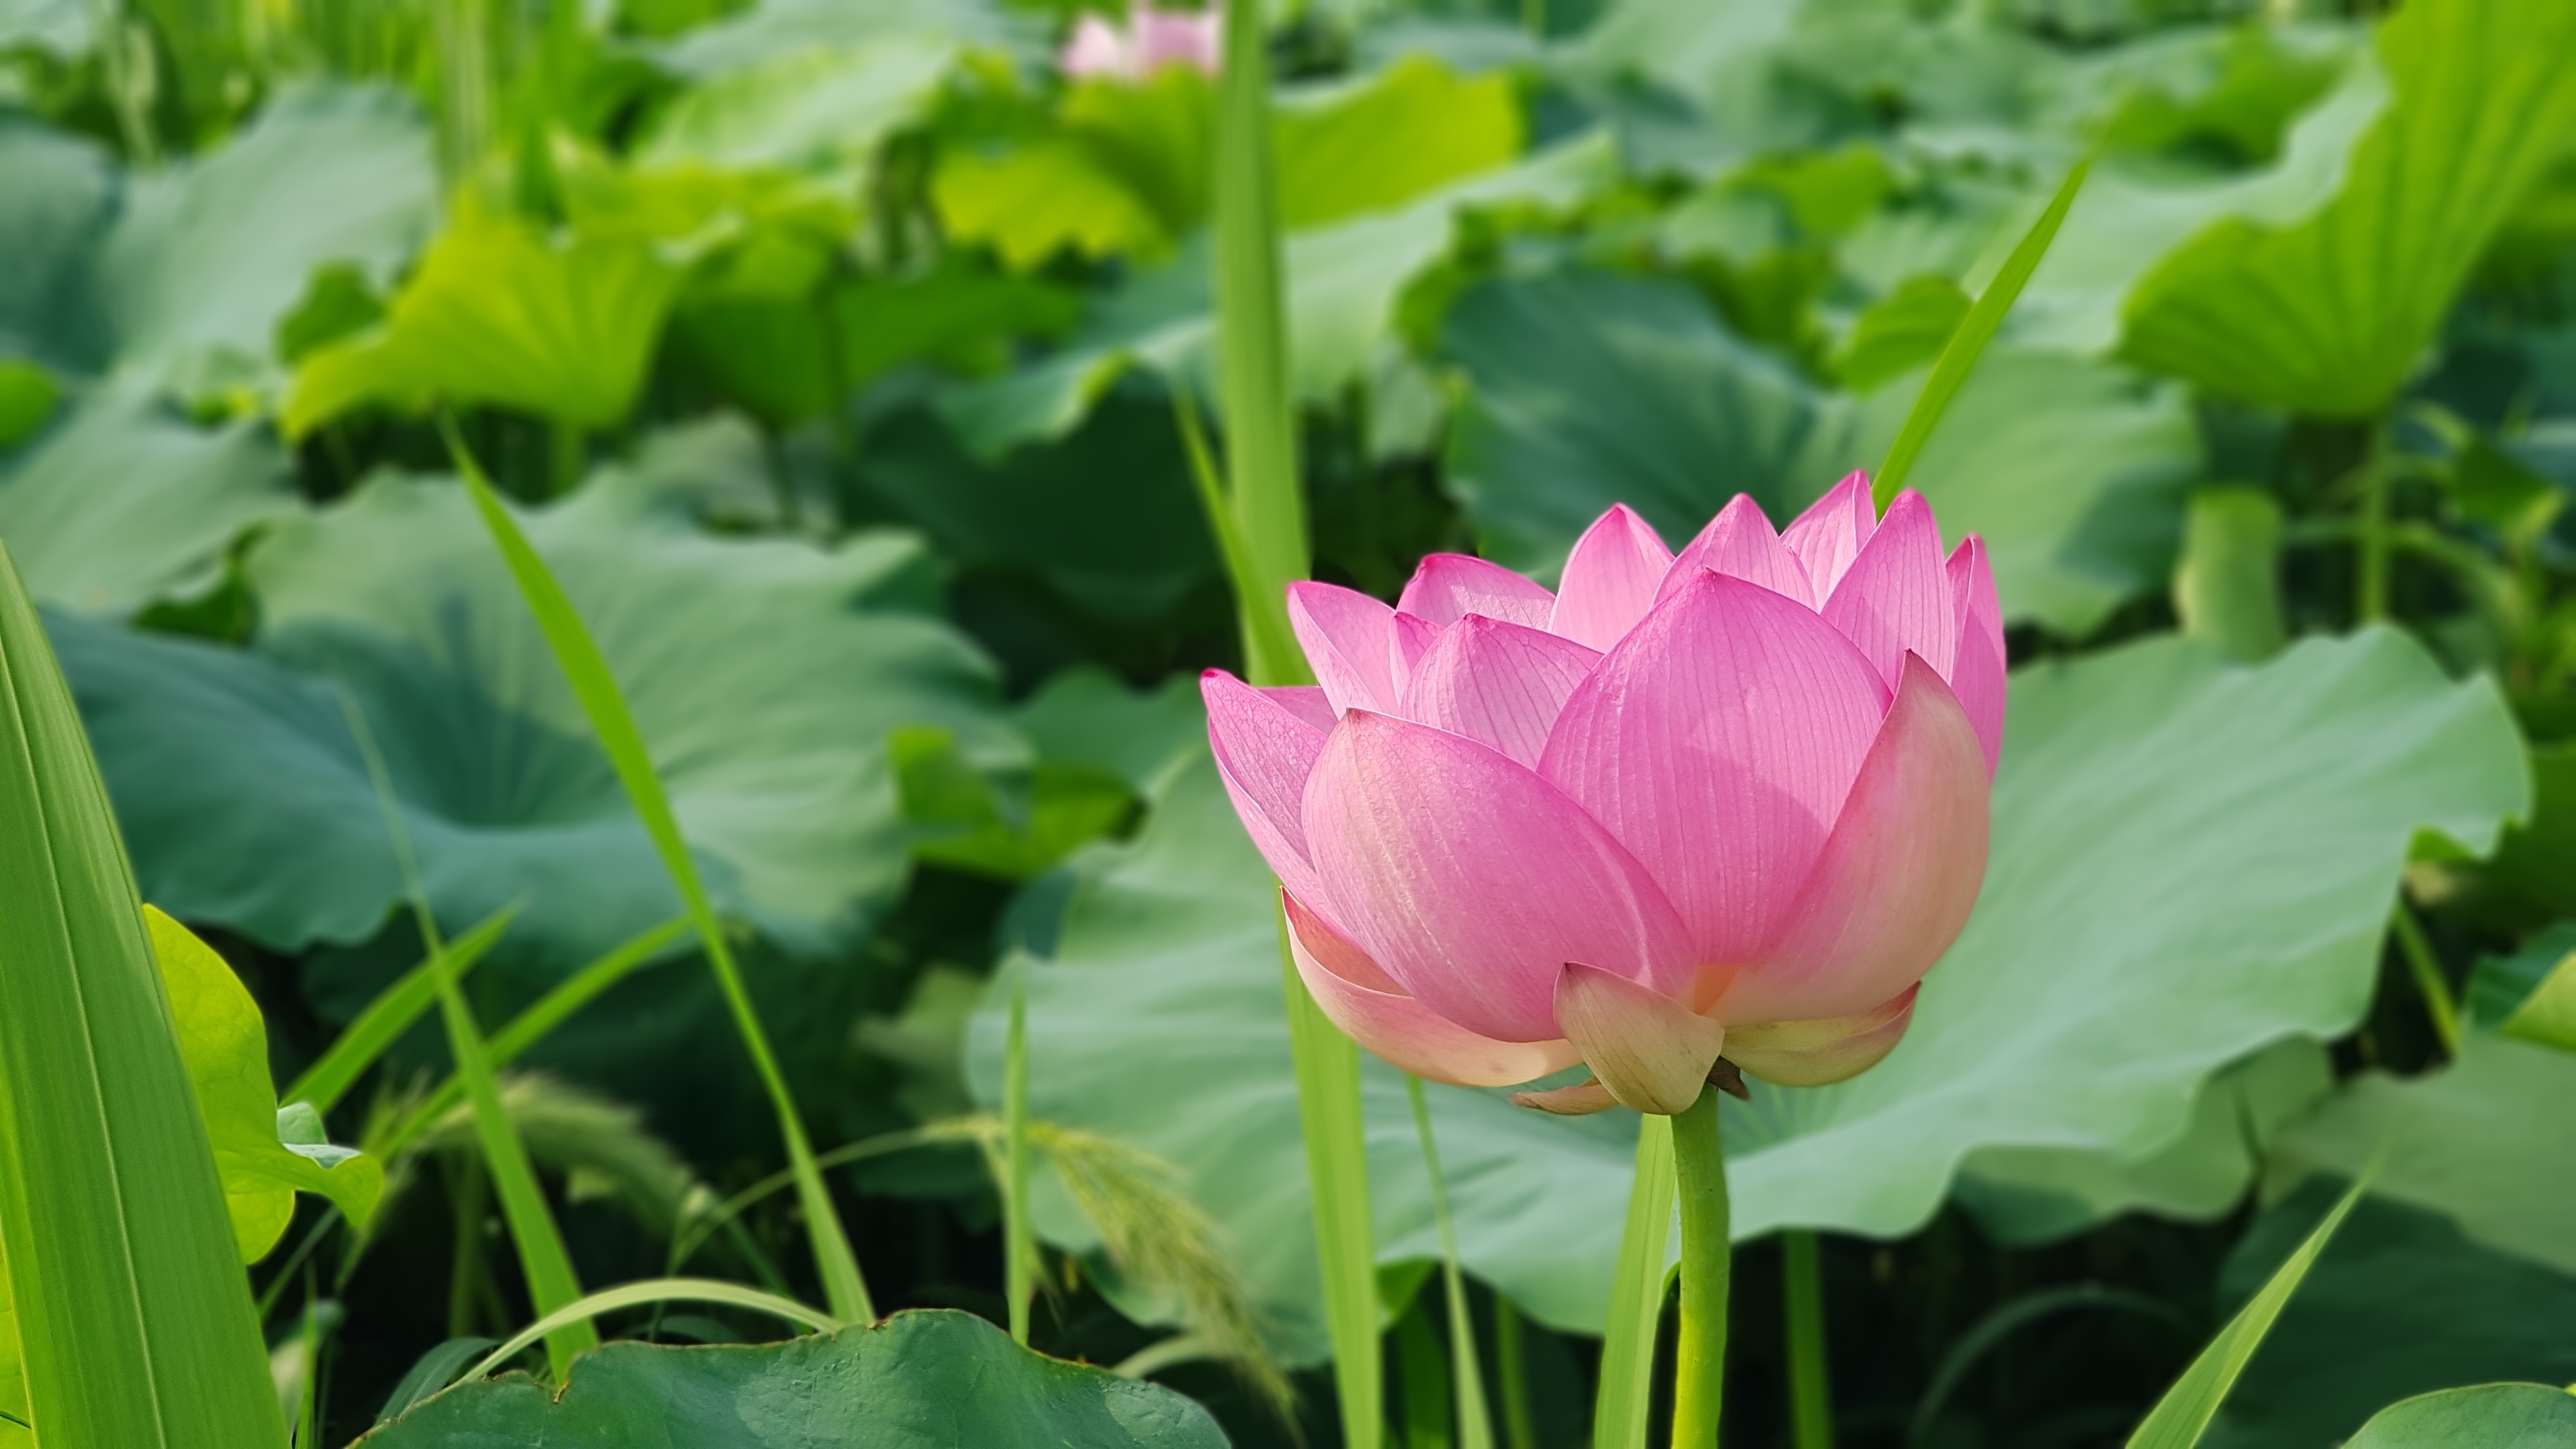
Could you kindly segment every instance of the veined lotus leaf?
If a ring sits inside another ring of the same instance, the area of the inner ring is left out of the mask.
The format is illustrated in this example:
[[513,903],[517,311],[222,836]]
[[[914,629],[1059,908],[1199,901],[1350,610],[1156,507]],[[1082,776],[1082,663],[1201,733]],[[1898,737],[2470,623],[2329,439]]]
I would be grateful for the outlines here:
[[[2481,849],[2527,800],[2520,744],[2502,702],[2486,683],[2455,685],[2403,635],[2375,631],[2307,642],[2260,668],[2231,667],[2207,649],[2171,637],[2016,677],[1995,804],[1992,862],[1978,912],[1926,985],[1910,1034],[1879,1068],[1833,1088],[1755,1090],[1726,1113],[1739,1237],[1797,1225],[1883,1237],[1907,1234],[1935,1213],[1965,1160],[1994,1149],[2063,1149],[2145,1164],[2183,1139],[2211,1074],[2287,1037],[2328,1037],[2349,1028],[2369,1003],[2386,914],[2410,841],[2425,827]],[[1269,877],[1204,761],[1175,778],[1135,844],[1083,858],[1052,959],[1028,970],[1030,1081],[1035,1116],[1120,1136],[1187,1168],[1189,1190],[1225,1225],[1290,1357],[1325,1354]],[[1543,1320],[1578,1331],[1599,1331],[1630,1177],[1634,1119],[1621,1112],[1568,1120],[1512,1108],[1500,1094],[1431,1087],[1430,1098],[1466,1265]],[[1436,1252],[1427,1186],[1404,1091],[1394,1070],[1370,1061],[1363,1076],[1380,1259],[1426,1259]],[[998,1091],[1001,1019],[991,1000],[977,1020],[969,1064],[984,1101]],[[1040,1230],[1077,1250],[1091,1246],[1086,1229],[1040,1197]]]
[[901,1311],[883,1323],[772,1344],[675,1347],[620,1341],[580,1357],[560,1392],[520,1374],[449,1388],[359,1441],[370,1449],[471,1449],[490,1444],[650,1444],[663,1449],[798,1449],[825,1444],[908,1449],[978,1449],[1041,1444],[1069,1449],[1223,1449],[1227,1439],[1204,1408],[1175,1391],[1024,1350],[992,1323],[955,1309]]
[[[678,912],[678,901],[548,649],[463,493],[449,480],[380,477],[338,507],[276,528],[247,558],[264,623],[246,652],[56,620],[54,630],[151,898],[188,919],[222,924],[282,950],[368,939],[404,893],[384,818],[344,706],[359,710],[381,751],[436,916],[455,932],[514,902],[522,908],[501,954],[563,972]],[[525,522],[615,670],[722,908],[794,951],[825,951],[853,940],[902,882],[905,841],[884,739],[900,723],[943,725],[978,759],[1014,751],[995,714],[993,670],[963,637],[914,609],[926,558],[909,535],[865,532],[828,551],[802,542],[721,540],[701,534],[674,500],[686,490],[641,468],[613,471]]]

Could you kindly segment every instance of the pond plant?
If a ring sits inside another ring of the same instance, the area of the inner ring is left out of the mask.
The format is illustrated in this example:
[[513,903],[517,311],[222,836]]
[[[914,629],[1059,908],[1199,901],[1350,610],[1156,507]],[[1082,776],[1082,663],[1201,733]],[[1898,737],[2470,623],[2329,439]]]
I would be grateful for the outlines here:
[[26,0],[0,9],[0,1449],[1304,1445],[1375,1449],[2576,1444],[2576,467],[2576,7],[2525,0],[1527,0],[1225,0],[1202,7],[997,0]]

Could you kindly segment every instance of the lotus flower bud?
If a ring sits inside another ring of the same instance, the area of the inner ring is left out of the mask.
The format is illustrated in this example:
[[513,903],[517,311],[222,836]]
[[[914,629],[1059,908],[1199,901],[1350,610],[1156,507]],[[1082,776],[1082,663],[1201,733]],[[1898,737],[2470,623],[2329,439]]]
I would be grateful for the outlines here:
[[1186,65],[1213,76],[1219,68],[1220,18],[1216,11],[1160,10],[1148,2],[1136,5],[1123,27],[1089,12],[1080,17],[1059,55],[1059,68],[1067,78],[1140,80],[1168,65]]
[[1202,678],[1215,759],[1240,818],[1281,881],[1295,962],[1321,1008],[1364,1047],[1418,1076],[1467,1086],[1506,1086],[1585,1062],[1593,1081],[1522,1100],[1552,1110],[1683,1111],[1723,1062],[1778,1085],[1815,1085],[1851,1077],[1887,1055],[1909,1024],[1918,984],[1962,929],[1985,873],[1990,785],[2005,713],[2005,655],[1990,565],[1975,535],[1945,555],[1930,507],[1908,490],[1879,519],[1865,477],[1854,473],[1779,534],[1749,497],[1737,496],[1676,559],[1637,514],[1614,506],[1575,543],[1556,593],[1499,566],[1457,554],[1427,557],[1395,606],[1320,582],[1291,585],[1288,611],[1319,686],[1257,690],[1218,670]]

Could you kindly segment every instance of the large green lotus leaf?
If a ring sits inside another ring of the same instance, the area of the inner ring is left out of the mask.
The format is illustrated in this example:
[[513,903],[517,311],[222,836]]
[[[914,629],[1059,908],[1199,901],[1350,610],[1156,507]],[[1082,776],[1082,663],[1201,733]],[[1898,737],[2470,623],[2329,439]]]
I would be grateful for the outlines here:
[[[1751,493],[1780,524],[1849,469],[1878,464],[1920,385],[1886,388],[1861,404],[1818,390],[1771,357],[1730,336],[1695,294],[1678,283],[1572,270],[1483,282],[1459,301],[1448,320],[1444,351],[1464,369],[1470,386],[1451,436],[1448,475],[1491,557],[1536,573],[1555,569],[1581,530],[1614,501],[1633,506],[1676,545],[1694,535],[1736,492]],[[2082,635],[2122,601],[2162,581],[2177,531],[2180,487],[2199,470],[2199,439],[2182,396],[2095,362],[1997,347],[1972,375],[1911,475],[1953,538],[1973,530],[1987,538],[2005,614]]]
[[[1564,207],[1617,176],[1616,154],[1604,135],[1569,142],[1510,167],[1435,190],[1402,207],[1287,235],[1283,253],[1292,381],[1302,399],[1327,400],[1365,372],[1389,333],[1396,304],[1405,286],[1453,246],[1460,211],[1477,206]],[[1133,366],[1202,383],[1212,375],[1214,326],[1204,237],[1182,248],[1168,265],[1140,272],[1103,300],[1097,313],[1051,355],[1006,377],[951,390],[940,408],[972,451],[988,456],[1069,431],[1116,378]]]
[[[544,975],[571,968],[678,912],[678,902],[549,651],[463,494],[450,481],[379,478],[340,506],[266,534],[246,560],[264,620],[248,652],[55,621],[56,632],[149,896],[178,916],[232,927],[278,949],[370,938],[403,894],[382,815],[341,702],[355,701],[380,744],[436,916],[458,931],[513,903],[522,908],[501,951]],[[829,551],[798,542],[713,540],[699,532],[666,490],[618,472],[525,521],[616,673],[721,906],[795,951],[843,946],[900,887],[905,844],[883,738],[902,722],[950,727],[978,759],[1001,751],[990,666],[957,633],[910,610],[924,563],[919,544],[904,534],[864,533]]]
[[[2517,1378],[2563,1383],[2576,1378],[2576,1278],[2473,1242],[2440,1214],[2370,1196],[2357,1206],[2302,1284],[2229,1397],[2206,1443],[2210,1449],[2274,1449],[2344,1443],[2379,1408],[2402,1396]],[[2299,1243],[2342,1191],[2342,1183],[2320,1179],[2262,1213],[2227,1262],[2219,1284],[2222,1299],[2242,1302]],[[2465,1440],[2483,1447],[2513,1440]]]
[[2287,1129],[2275,1145],[2269,1169],[2286,1180],[2314,1170],[2355,1176],[2385,1150],[2372,1190],[2379,1196],[2449,1215],[2472,1240],[2576,1273],[2576,1166],[2576,1053],[2472,1031],[2451,1066],[2415,1079],[2399,1079],[2375,1070],[2354,1079],[2316,1111]]
[[913,118],[939,85],[958,52],[953,42],[922,34],[896,34],[859,47],[804,49],[733,70],[682,93],[654,122],[637,153],[642,164],[700,161],[732,166],[837,169],[864,165],[884,135]]
[[1172,1390],[1024,1350],[990,1322],[954,1309],[904,1311],[879,1324],[760,1346],[674,1347],[615,1342],[576,1360],[560,1393],[521,1374],[450,1388],[358,1441],[372,1449],[481,1449],[501,1445],[575,1444],[663,1449],[902,1449],[1223,1449],[1227,1438],[1202,1406]]
[[1283,94],[1275,114],[1279,225],[1294,231],[1398,207],[1428,192],[1504,165],[1521,153],[1524,128],[1511,77],[1501,73],[1464,78],[1429,56],[1403,57],[1372,77],[1315,92]]
[[435,225],[437,188],[428,129],[407,97],[386,87],[294,86],[281,91],[234,141],[200,158],[136,177],[99,260],[97,277],[118,366],[144,369],[192,392],[264,364],[271,354],[278,322],[303,296],[313,271],[326,264],[347,264],[384,281]]
[[[2379,630],[2344,640],[2313,640],[2258,668],[2233,667],[2185,640],[2165,639],[2016,677],[1995,806],[1992,861],[1978,913],[1927,984],[1912,1031],[1883,1065],[1848,1084],[1800,1092],[1755,1085],[1751,1104],[1726,1104],[1738,1235],[1803,1225],[1884,1237],[1911,1232],[1937,1209],[1964,1159],[2000,1148],[2056,1148],[2144,1164],[2182,1139],[2210,1074],[2286,1037],[2337,1035],[2367,1008],[2388,904],[2411,839],[2425,827],[2482,848],[2526,796],[2518,742],[2505,707],[2486,684],[2454,685],[2404,636]],[[1083,862],[1052,959],[1028,970],[1031,1107],[1040,1117],[1111,1133],[1185,1166],[1190,1191],[1230,1230],[1243,1269],[1293,1357],[1324,1354],[1269,880],[1204,760],[1176,778],[1133,846],[1098,849]],[[1634,1119],[1618,1113],[1568,1120],[1514,1109],[1501,1095],[1433,1087],[1431,1101],[1467,1264],[1548,1323],[1599,1332],[1629,1180]],[[1427,1258],[1435,1251],[1427,1187],[1400,1078],[1374,1061],[1364,1068],[1371,1174],[1382,1259]],[[1000,1020],[988,1001],[969,1057],[982,1098],[998,1089]],[[1065,1211],[1039,1214],[1048,1235],[1087,1248],[1088,1233]]]
[[2322,210],[2286,228],[2233,219],[2217,225],[2162,262],[2129,298],[2124,351],[2142,363],[2234,396],[2312,413],[2361,417],[2388,403],[2418,364],[2459,289],[2496,232],[2576,133],[2576,9],[2492,0],[2404,7],[2380,29],[2378,54],[2393,95],[2388,109],[2351,155],[2343,187]]
[[106,352],[105,322],[98,314],[87,269],[112,214],[116,193],[113,166],[100,147],[14,113],[0,118],[0,255],[11,259],[0,271],[0,354],[32,356],[63,370],[86,370],[99,364]]
[[2535,1383],[2496,1383],[2442,1391],[2393,1404],[2375,1417],[2347,1442],[2348,1449],[2563,1449],[2576,1443],[2576,1391]]
[[104,382],[0,469],[0,534],[18,560],[31,594],[48,605],[88,612],[125,614],[166,593],[186,591],[210,578],[229,542],[250,524],[299,511],[290,461],[264,429],[247,421],[200,428],[136,380]]
[[2257,1154],[2278,1130],[2331,1091],[2334,1075],[2325,1049],[2313,1039],[2294,1037],[2281,1040],[2203,1083],[2183,1132],[2147,1157],[2055,1147],[2007,1146],[1979,1149],[1963,1163],[1954,1194],[1995,1240],[2012,1244],[2040,1244],[2062,1239],[2124,1213],[2143,1210],[2170,1219],[2211,1222],[2236,1209],[2261,1167]]
[[383,1188],[381,1161],[319,1140],[319,1118],[310,1108],[281,1115],[271,1072],[265,1023],[254,999],[225,960],[165,913],[146,907],[146,921],[177,1036],[222,1181],[237,1248],[246,1263],[256,1262],[273,1249],[290,1224],[297,1191],[327,1195],[355,1228],[363,1231]]
[[[2354,57],[2337,86],[2290,128],[2274,163],[2216,180],[2177,180],[2164,169],[2137,169],[2109,160],[2092,172],[2008,318],[2007,333],[2037,347],[2087,354],[2107,353],[2121,342],[2125,308],[2142,278],[2198,235],[2228,222],[2285,229],[2319,213],[2341,190],[2360,143],[2389,104],[2389,88],[2379,67],[2366,54]],[[2021,216],[2004,218],[1993,257],[2037,215],[2047,197],[2034,193]]]
[[639,390],[663,320],[685,274],[658,247],[629,235],[554,237],[530,222],[462,202],[378,327],[316,351],[301,362],[283,407],[280,424],[291,438],[366,404],[416,408],[434,400],[504,405],[584,427],[604,427],[622,421]]

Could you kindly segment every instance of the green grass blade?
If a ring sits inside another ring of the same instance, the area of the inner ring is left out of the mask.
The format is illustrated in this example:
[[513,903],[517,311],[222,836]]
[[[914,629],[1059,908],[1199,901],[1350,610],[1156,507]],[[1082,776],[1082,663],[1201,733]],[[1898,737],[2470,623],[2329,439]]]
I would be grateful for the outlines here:
[[2279,1268],[2261,1290],[2224,1326],[2161,1399],[2127,1442],[2130,1449],[2189,1449],[2198,1443],[2226,1396],[2319,1255],[2365,1191],[2370,1175],[2366,1172]]
[[639,729],[603,656],[559,584],[484,476],[448,420],[447,443],[470,496],[490,532],[687,908],[732,1016],[777,1114],[827,1303],[845,1321],[871,1321],[876,1317],[863,1277],[766,1031],[762,1026]]
[[545,1316],[499,1346],[462,1376],[462,1382],[476,1380],[495,1370],[539,1339],[571,1323],[587,1324],[600,1314],[657,1303],[695,1302],[742,1308],[774,1315],[811,1330],[827,1332],[846,1325],[800,1302],[721,1280],[669,1278],[626,1284],[584,1297]]
[[1007,1316],[1011,1337],[1024,1348],[1028,1346],[1034,1248],[1028,1214],[1030,1182],[1025,973],[1029,964],[1025,959],[1013,966],[1005,1063],[1003,1174],[1004,1186]]
[[1281,282],[1281,244],[1276,218],[1263,7],[1255,0],[1226,0],[1214,157],[1215,277],[1220,388],[1231,499],[1252,577],[1238,582],[1244,611],[1278,617],[1244,631],[1258,652],[1246,660],[1253,684],[1309,683],[1301,652],[1277,653],[1274,642],[1287,637],[1284,585],[1307,575],[1310,565],[1305,510],[1296,453],[1296,419]]
[[2052,243],[2090,168],[2090,156],[2078,160],[2045,210],[2013,250],[1995,278],[1980,295],[1945,346],[1882,465],[1874,485],[1875,500],[1882,511],[1896,495],[1944,413]]
[[[612,949],[548,991],[489,1038],[489,1058],[495,1070],[508,1065],[581,1008],[694,929],[683,916],[650,929]],[[463,1097],[463,1085],[452,1075],[389,1134],[369,1148],[387,1158],[416,1139],[427,1126],[449,1112]]]
[[1257,681],[1274,682],[1271,674],[1301,670],[1303,657],[1284,608],[1284,581],[1267,578],[1254,563],[1250,546],[1207,442],[1197,399],[1186,387],[1173,389],[1176,422],[1193,479],[1235,596],[1247,667]]
[[[498,1194],[533,1304],[541,1315],[581,1297],[581,1286],[524,1144],[501,1098],[486,1041],[461,989],[459,973],[430,909],[390,776],[367,720],[353,698],[343,692],[341,704],[377,794],[422,941],[429,952],[432,979],[459,1081],[463,1084],[485,1167]],[[577,1354],[599,1346],[595,1333],[586,1320],[559,1328],[546,1341],[555,1376],[560,1380]]]
[[1457,1449],[1494,1449],[1494,1435],[1484,1391],[1474,1327],[1456,1243],[1445,1178],[1421,1078],[1406,1075],[1409,1098],[1428,1173],[1436,1226],[1441,1244],[1445,1303],[1450,1331],[1450,1356],[1456,1404],[1455,1424]]
[[1380,1308],[1377,1294],[1360,1088],[1358,1047],[1326,1018],[1307,991],[1290,957],[1284,913],[1279,920],[1284,990],[1325,1297],[1327,1327],[1334,1354],[1336,1386],[1345,1443],[1357,1449],[1377,1449],[1384,1431],[1382,1368],[1378,1347]]
[[[345,1029],[326,1052],[281,1094],[282,1102],[306,1102],[325,1114],[334,1108],[362,1075],[427,1011],[437,998],[436,959],[423,960],[379,994]],[[446,947],[449,967],[461,980],[501,938],[515,912],[515,907],[496,912]]]
[[1621,1241],[1600,1364],[1593,1441],[1594,1449],[1643,1449],[1648,1431],[1657,1331],[1668,1281],[1667,1252],[1678,1187],[1670,1117],[1642,1116],[1631,1199]]
[[13,562],[0,547],[0,936],[0,1227],[29,1411],[48,1449],[279,1449],[287,1435],[205,1128],[181,1053],[114,817],[70,694]]

